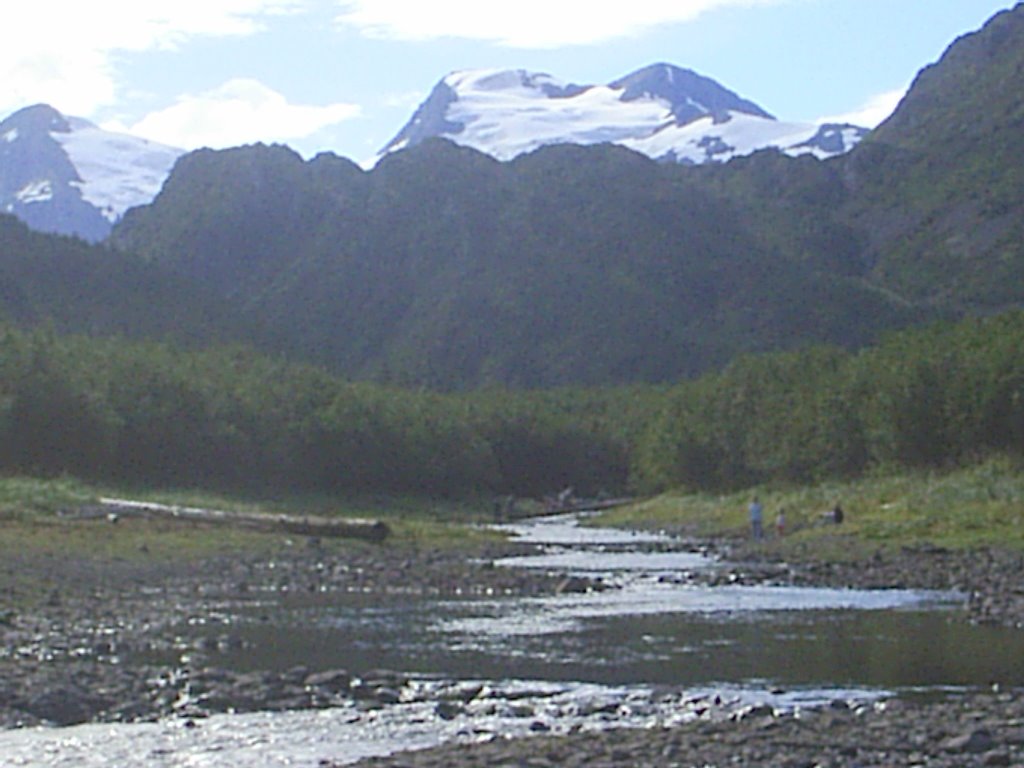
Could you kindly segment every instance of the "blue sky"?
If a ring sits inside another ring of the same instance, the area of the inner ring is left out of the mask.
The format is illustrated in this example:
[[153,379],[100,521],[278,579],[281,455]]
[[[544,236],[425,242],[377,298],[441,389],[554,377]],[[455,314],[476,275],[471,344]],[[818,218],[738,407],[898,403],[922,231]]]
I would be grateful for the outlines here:
[[956,37],[979,28],[992,15],[1016,4],[1008,0],[630,0],[624,3],[540,0],[495,4],[471,0],[38,0],[8,8],[0,35],[0,115],[43,101],[66,113],[182,148],[223,147],[260,141],[286,143],[307,156],[329,150],[360,161],[369,158],[397,132],[437,80],[454,69],[524,68],[582,84],[605,83],[653,62],[670,62],[708,75],[784,120],[812,122],[841,116],[871,125],[884,117],[921,67],[934,62]]

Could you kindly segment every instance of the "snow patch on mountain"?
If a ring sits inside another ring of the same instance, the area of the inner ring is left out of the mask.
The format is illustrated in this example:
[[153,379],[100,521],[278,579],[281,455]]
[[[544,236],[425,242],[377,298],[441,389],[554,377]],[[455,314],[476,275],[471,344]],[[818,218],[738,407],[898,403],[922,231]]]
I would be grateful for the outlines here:
[[68,118],[71,131],[63,133],[56,132],[51,135],[64,149],[82,181],[72,183],[81,193],[83,199],[97,208],[113,224],[131,207],[149,203],[159,192],[172,167],[183,151],[133,136],[104,130],[85,120],[78,118]]
[[182,151],[125,134],[104,130],[84,119],[65,116],[49,105],[40,104],[22,109],[0,122],[0,209],[18,216],[35,229],[79,236],[88,240],[101,240],[108,234],[111,226],[130,208],[152,202]]
[[524,73],[482,72],[451,74],[444,83],[460,95],[447,109],[447,119],[462,126],[462,131],[451,137],[456,142],[488,153],[503,161],[547,144],[558,143],[588,144],[625,141],[640,131],[652,132],[671,119],[671,105],[658,99],[628,102],[620,101],[621,92],[606,86],[592,87],[570,96],[549,96],[550,92],[564,93],[571,90],[567,85],[547,76],[529,76]]
[[382,150],[382,155],[414,145],[430,137],[442,137],[505,161],[550,144],[620,144],[656,159],[688,163],[722,162],[772,146],[790,155],[810,154],[822,158],[849,151],[867,131],[855,126],[827,126],[779,121],[760,107],[698,73],[665,64],[643,68],[608,85],[582,86],[561,81],[549,75],[521,70],[481,70],[454,72],[442,79],[399,134]]
[[631,138],[618,143],[656,159],[696,164],[711,162],[723,162],[767,148],[774,148],[793,156],[811,154],[821,159],[850,150],[863,135],[863,130],[852,127],[841,128],[838,140],[825,145],[813,140],[821,134],[821,128],[813,124],[784,122],[731,111],[723,120],[708,116],[683,125],[668,125],[647,136]]
[[53,199],[53,184],[48,180],[38,180],[29,183],[15,194],[17,200],[26,204],[45,202]]

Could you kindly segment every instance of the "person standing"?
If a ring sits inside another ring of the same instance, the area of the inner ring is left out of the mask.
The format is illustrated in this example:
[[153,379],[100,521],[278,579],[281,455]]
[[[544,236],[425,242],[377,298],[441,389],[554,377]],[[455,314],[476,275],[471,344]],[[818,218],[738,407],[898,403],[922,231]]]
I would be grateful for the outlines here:
[[775,523],[776,529],[776,534],[778,538],[782,538],[784,536],[786,523],[785,512],[784,508],[780,507],[777,514]]
[[763,537],[763,508],[757,496],[755,496],[749,506],[749,514],[753,540],[761,540]]
[[832,522],[837,525],[841,524],[844,519],[844,512],[840,504],[837,502],[834,507],[832,511]]

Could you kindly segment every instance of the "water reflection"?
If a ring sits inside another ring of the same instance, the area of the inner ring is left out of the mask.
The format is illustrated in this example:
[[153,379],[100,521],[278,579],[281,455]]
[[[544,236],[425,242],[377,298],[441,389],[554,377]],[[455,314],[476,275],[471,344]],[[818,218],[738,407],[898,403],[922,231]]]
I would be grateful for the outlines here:
[[501,567],[527,568],[564,571],[581,575],[610,574],[625,572],[646,572],[650,571],[676,573],[714,567],[714,561],[699,553],[685,552],[638,552],[583,549],[555,548],[542,554],[499,559],[495,564]]
[[[184,721],[171,719],[157,723],[85,725],[59,729],[34,729],[0,732],[0,752],[4,766],[59,768],[119,768],[137,765],[170,766],[201,766],[205,768],[272,768],[347,763],[404,749],[418,749],[452,741],[470,742],[532,734],[535,722],[544,722],[551,733],[618,727],[647,728],[671,725],[696,716],[690,702],[713,698],[728,712],[748,704],[766,704],[784,712],[820,700],[821,692],[757,692],[727,687],[713,691],[692,691],[683,696],[661,696],[638,686],[617,688],[577,684],[565,685],[511,681],[487,690],[480,699],[466,705],[466,714],[450,721],[436,716],[433,700],[443,691],[427,690],[421,700],[368,711],[352,705],[317,711],[216,715],[187,727]],[[869,691],[832,691],[846,700],[870,703],[874,697]],[[517,713],[524,707],[532,713],[528,718]]]
[[723,684],[834,687],[838,686],[899,687],[1017,684],[1024,680],[1024,635],[1013,630],[974,626],[962,621],[957,610],[930,605],[931,595],[901,591],[864,592],[756,587],[674,588],[652,584],[649,594],[624,590],[592,595],[523,600],[421,602],[395,598],[385,604],[354,600],[309,600],[284,607],[267,621],[251,617],[234,628],[245,639],[245,649],[221,655],[215,663],[242,669],[286,669],[299,663],[319,670],[342,666],[358,674],[380,667],[398,669],[416,675],[463,679],[581,681],[607,685],[645,684],[679,686]]

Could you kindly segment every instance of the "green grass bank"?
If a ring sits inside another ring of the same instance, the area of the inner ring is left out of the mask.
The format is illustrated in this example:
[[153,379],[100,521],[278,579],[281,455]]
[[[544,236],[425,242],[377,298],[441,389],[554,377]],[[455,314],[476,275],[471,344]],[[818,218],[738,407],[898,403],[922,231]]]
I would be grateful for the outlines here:
[[324,538],[317,544],[322,550],[343,556],[369,550],[395,554],[397,559],[412,550],[473,552],[499,539],[497,535],[473,525],[491,511],[486,502],[451,502],[402,497],[369,496],[345,498],[302,496],[265,499],[236,497],[193,490],[150,490],[94,486],[69,477],[54,478],[0,477],[0,563],[4,564],[3,582],[8,596],[0,601],[0,609],[34,604],[58,587],[67,587],[61,575],[77,568],[92,574],[160,568],[176,569],[239,558],[270,558],[295,553],[307,544],[304,537],[278,532],[180,521],[166,517],[122,517],[113,522],[102,515],[82,518],[75,511],[95,505],[101,497],[111,497],[236,512],[383,519],[392,533],[382,544],[343,538]]
[[[1024,464],[1019,459],[997,458],[969,467],[944,471],[880,472],[852,481],[823,483],[806,487],[764,486],[724,495],[669,493],[600,516],[600,524],[678,530],[697,537],[742,539],[749,536],[747,507],[756,494],[764,505],[766,548],[792,555],[804,554],[821,559],[854,559],[874,551],[926,546],[962,549],[989,547],[1024,550]],[[822,515],[839,502],[845,511],[845,521],[839,526],[824,522]],[[778,510],[785,509],[786,531],[780,538],[773,529]]]

